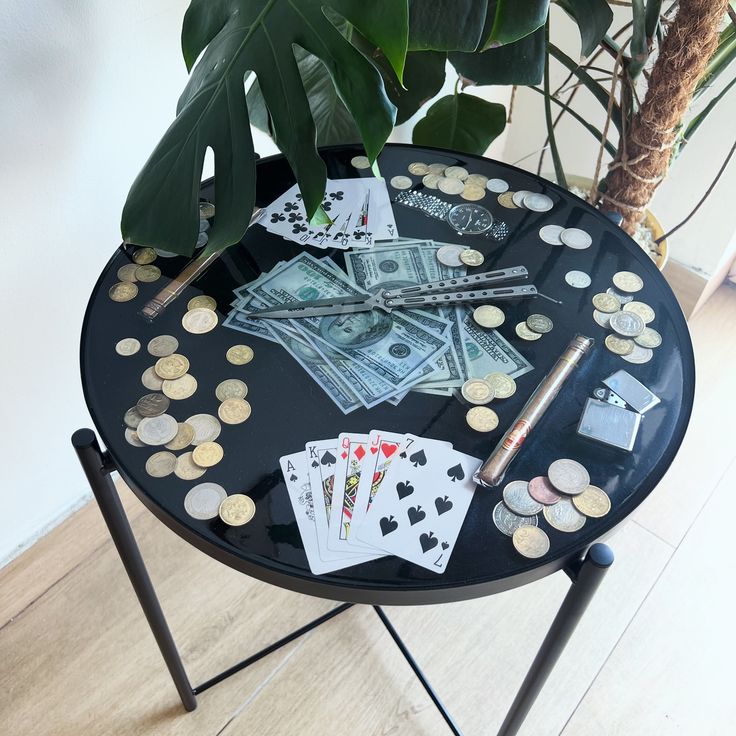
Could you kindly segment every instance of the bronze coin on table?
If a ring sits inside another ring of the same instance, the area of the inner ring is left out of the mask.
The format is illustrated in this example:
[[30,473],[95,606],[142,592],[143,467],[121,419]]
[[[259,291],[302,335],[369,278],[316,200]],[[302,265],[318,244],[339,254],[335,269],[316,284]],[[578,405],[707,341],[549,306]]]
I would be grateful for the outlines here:
[[469,174],[465,180],[466,184],[471,184],[485,188],[487,185],[489,180],[486,176],[479,174]]
[[151,391],[161,391],[163,384],[163,380],[157,374],[153,365],[144,371],[141,377],[141,381],[144,386]]
[[255,513],[255,505],[252,499],[248,496],[244,494],[232,494],[223,500],[219,508],[219,515],[222,521],[231,526],[241,526],[249,522],[253,517]]
[[128,443],[135,447],[146,447],[147,445],[141,441],[138,436],[136,431],[128,427],[125,430],[125,438]]
[[190,397],[197,391],[197,381],[192,375],[187,373],[176,379],[168,379],[163,381],[162,388],[164,395],[173,400],[182,400]]
[[209,468],[220,462],[224,455],[224,451],[222,447],[219,443],[212,441],[208,441],[200,444],[193,449],[192,454],[194,462],[201,467]]
[[132,300],[138,293],[138,288],[136,284],[126,281],[122,281],[115,284],[110,288],[108,293],[111,300],[117,302],[126,302]]
[[138,352],[141,346],[140,342],[134,338],[124,338],[118,342],[115,347],[115,351],[120,355],[125,357],[133,355]]
[[206,471],[206,469],[199,466],[194,462],[191,451],[180,455],[177,459],[174,472],[177,477],[183,480],[192,480],[201,477]]
[[532,331],[541,334],[545,334],[549,332],[553,329],[553,323],[551,319],[545,315],[539,314],[532,314],[527,317],[526,322],[527,327]]
[[496,413],[491,409],[485,406],[474,406],[466,413],[466,421],[470,428],[479,432],[489,432],[494,430],[499,424],[499,419]]
[[211,309],[202,307],[198,307],[185,312],[182,318],[181,322],[184,329],[193,334],[204,334],[214,329],[218,323],[217,313]]
[[529,480],[529,494],[535,500],[544,505],[555,505],[562,497],[558,491],[552,485],[546,476],[538,476]]
[[621,309],[621,305],[618,299],[612,295],[605,293],[599,293],[593,296],[592,301],[593,306],[599,311],[609,314],[617,312]]
[[125,426],[133,430],[137,429],[138,426],[143,418],[143,416],[138,412],[137,407],[130,407],[125,413],[123,419]]
[[243,365],[248,363],[254,358],[254,352],[252,348],[246,345],[234,345],[227,350],[226,355],[227,361],[234,365]]
[[463,398],[471,404],[480,405],[489,403],[495,396],[493,388],[484,379],[478,378],[470,378],[461,385],[461,394]]
[[251,405],[243,399],[232,398],[223,401],[218,409],[218,415],[221,420],[227,424],[239,424],[247,420],[251,414]]
[[209,296],[203,294],[193,297],[187,304],[187,310],[191,311],[192,309],[203,308],[209,309],[214,311],[217,307],[217,303],[215,299]]
[[516,391],[516,384],[513,378],[500,372],[493,372],[486,375],[484,379],[492,388],[494,392],[494,398],[501,399],[505,399],[511,397]]
[[479,251],[471,248],[467,248],[459,253],[459,258],[462,263],[471,267],[480,266],[485,261],[483,254]]
[[169,335],[160,335],[153,338],[148,342],[147,349],[150,354],[155,357],[165,357],[171,355],[177,351],[179,343],[176,337]]
[[132,256],[132,260],[139,265],[146,265],[152,263],[156,260],[157,255],[154,249],[149,247],[143,247],[145,248],[140,248],[135,251]]
[[525,320],[516,325],[515,330],[517,336],[526,341],[535,341],[541,338],[542,335],[529,329]]
[[161,271],[157,266],[149,264],[138,266],[135,274],[138,281],[145,283],[150,283],[159,279],[161,275]]
[[515,529],[512,535],[512,542],[516,550],[525,557],[532,559],[536,559],[544,556],[549,551],[550,545],[550,540],[545,531],[535,526],[522,526]]
[[478,201],[484,198],[486,194],[486,188],[472,184],[465,184],[464,188],[460,195],[465,201]]
[[181,450],[190,445],[194,438],[195,432],[193,427],[189,424],[185,422],[177,422],[177,433],[172,440],[164,445],[167,449],[176,451]]
[[221,402],[231,398],[243,399],[247,396],[248,388],[244,382],[238,379],[225,379],[216,387],[215,392],[216,398]]
[[135,273],[138,268],[139,268],[138,264],[132,263],[128,263],[119,268],[117,272],[117,276],[120,281],[135,282],[137,279]]
[[633,351],[635,344],[632,339],[624,338],[611,334],[606,337],[604,343],[607,349],[614,354],[622,356],[628,355]]
[[425,163],[419,162],[414,162],[409,165],[408,168],[409,173],[416,176],[424,176],[429,173],[429,167]]
[[628,271],[620,271],[613,275],[612,280],[616,288],[623,292],[632,293],[640,291],[643,287],[643,280],[635,273]]
[[631,301],[623,305],[623,311],[632,312],[638,315],[643,321],[645,325],[655,320],[656,314],[652,307],[643,302],[637,301]]
[[140,398],[136,404],[136,408],[139,414],[143,417],[154,417],[163,414],[168,408],[170,404],[170,399],[161,393],[149,393]]
[[605,516],[611,510],[611,501],[607,494],[601,489],[594,485],[590,485],[580,494],[573,497],[572,501],[577,510],[589,517],[598,518]]
[[447,167],[444,163],[432,163],[428,165],[428,173],[434,175],[440,176],[444,175],[444,173]]
[[145,467],[147,473],[151,476],[157,478],[165,477],[174,472],[177,458],[173,453],[165,451],[160,451],[148,458]]
[[189,361],[185,356],[174,353],[173,354],[162,357],[155,363],[155,371],[160,378],[167,380],[172,380],[179,378],[187,373],[190,366]]

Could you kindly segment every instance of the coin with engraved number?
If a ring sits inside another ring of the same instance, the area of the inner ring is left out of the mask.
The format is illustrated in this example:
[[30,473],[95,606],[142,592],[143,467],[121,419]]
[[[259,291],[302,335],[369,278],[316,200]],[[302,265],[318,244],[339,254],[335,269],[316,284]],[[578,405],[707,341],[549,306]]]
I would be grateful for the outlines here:
[[156,374],[154,365],[144,371],[141,377],[141,381],[144,386],[151,391],[160,391],[163,385],[163,380]]
[[609,322],[610,328],[620,335],[627,337],[635,337],[642,333],[645,326],[644,322],[640,316],[633,312],[623,311],[619,311],[612,314]]
[[505,320],[505,316],[501,309],[492,305],[481,305],[474,310],[473,315],[474,321],[481,326],[487,328],[495,328],[501,325]]
[[646,348],[654,348],[659,347],[662,343],[662,338],[659,332],[658,332],[652,328],[646,327],[641,334],[634,338],[636,344]]
[[635,273],[628,271],[620,271],[613,275],[612,280],[617,289],[629,293],[639,292],[643,287],[643,280]]
[[150,476],[157,478],[165,477],[174,472],[177,458],[173,453],[165,451],[161,451],[154,454],[146,460],[145,469]]
[[174,353],[173,354],[162,357],[155,363],[155,371],[160,378],[168,380],[172,380],[180,377],[187,373],[190,366],[189,361],[185,356]]
[[176,337],[169,335],[160,335],[151,339],[148,344],[147,347],[148,352],[153,356],[159,358],[169,356],[176,352],[179,344]]
[[144,265],[138,266],[135,273],[137,280],[144,283],[150,283],[159,279],[161,275],[161,271],[157,266],[148,264]]
[[527,327],[526,321],[522,321],[516,325],[515,330],[517,336],[526,341],[535,341],[541,338],[541,333],[534,332]]
[[187,373],[177,379],[163,380],[162,391],[166,396],[173,400],[182,400],[190,397],[196,392],[198,384],[196,379],[192,375]]
[[137,432],[129,427],[125,428],[125,438],[128,443],[135,447],[146,447],[145,443],[141,442],[138,437]]
[[128,263],[118,269],[117,276],[120,281],[135,282],[137,279],[135,273],[139,266],[134,263]]
[[486,193],[485,188],[478,185],[466,183],[460,195],[465,201],[478,201],[484,198]]
[[547,195],[536,193],[527,193],[524,198],[523,203],[526,208],[532,211],[539,212],[545,212],[553,208],[553,200]]
[[519,190],[514,192],[512,198],[513,203],[519,208],[524,208],[524,199],[528,194],[532,194],[527,190]]
[[183,480],[192,480],[201,477],[207,470],[199,466],[194,462],[191,450],[177,457],[174,473],[179,478]]
[[593,314],[594,321],[600,326],[606,329],[610,329],[610,320],[611,314],[603,312],[594,309]]
[[534,332],[541,334],[545,334],[549,332],[553,329],[553,323],[551,319],[544,315],[535,313],[527,317],[526,322],[527,327]]
[[505,180],[498,178],[492,178],[487,181],[486,187],[490,192],[501,194],[507,192],[509,188],[509,184]]
[[254,352],[252,348],[246,345],[234,345],[227,350],[226,355],[227,361],[234,365],[244,365],[250,362],[254,356]]
[[509,509],[515,513],[524,516],[530,516],[538,513],[543,510],[543,505],[532,498],[529,493],[527,482],[522,480],[516,480],[508,483],[504,488],[502,493],[504,502]]
[[466,423],[474,430],[480,432],[489,432],[495,429],[499,423],[499,419],[496,413],[491,409],[485,406],[473,406],[466,414]]
[[502,207],[512,209],[518,208],[517,207],[513,200],[514,192],[508,191],[499,194],[497,200]]
[[562,497],[558,491],[552,485],[546,476],[539,476],[532,478],[529,482],[529,494],[533,499],[546,506],[556,504]]
[[474,267],[482,265],[485,259],[483,255],[480,251],[470,248],[468,248],[460,252],[459,257],[460,260],[463,264]]
[[447,167],[444,163],[432,163],[428,165],[428,170],[429,174],[431,174],[439,176],[443,176],[445,171]]
[[242,399],[246,397],[248,392],[247,385],[242,381],[238,379],[226,379],[219,383],[215,390],[216,398],[221,402],[231,398],[237,398]]
[[504,534],[508,536],[512,536],[515,530],[521,527],[528,526],[532,526],[536,527],[538,524],[538,520],[536,516],[523,516],[513,512],[501,501],[494,507],[492,515],[495,526]]
[[140,248],[135,251],[132,256],[132,260],[139,265],[147,265],[153,263],[156,259],[157,255],[154,249],[149,247],[143,247],[145,248]]
[[178,424],[174,417],[167,414],[150,417],[144,417],[140,423],[136,431],[140,440],[146,444],[154,446],[164,445],[172,441],[178,432]]
[[577,270],[573,270],[566,273],[565,278],[566,283],[574,288],[579,288],[584,289],[591,285],[591,278],[587,273]]
[[633,364],[643,364],[648,362],[652,359],[653,355],[652,349],[635,344],[631,352],[631,353],[621,356],[624,360]]
[[116,343],[115,350],[120,356],[129,356],[133,355],[139,351],[141,346],[140,342],[134,338],[125,338]]
[[165,444],[165,447],[170,450],[178,451],[190,445],[194,437],[194,428],[186,422],[179,422],[177,428],[177,433],[171,441]]
[[441,175],[429,173],[422,178],[422,184],[426,187],[430,189],[438,189],[438,183],[441,177]]
[[187,494],[184,499],[184,506],[185,510],[192,518],[200,520],[207,520],[212,519],[218,516],[220,504],[227,498],[227,494],[224,488],[219,484],[208,482],[203,482],[193,487]]
[[416,176],[424,176],[429,172],[429,168],[425,163],[419,162],[414,162],[409,165],[408,168],[409,173]]
[[612,295],[604,293],[599,293],[593,296],[592,301],[593,306],[599,311],[610,314],[619,311],[621,306],[619,301]]
[[351,161],[351,165],[357,169],[366,169],[370,168],[371,164],[367,156],[360,155],[352,158]]
[[549,466],[547,476],[551,484],[559,491],[566,494],[573,495],[580,493],[590,484],[590,477],[585,467],[576,461],[569,459],[558,459]]
[[523,526],[515,530],[512,536],[512,541],[515,548],[522,556],[532,559],[536,559],[544,556],[549,551],[550,545],[550,540],[546,533],[541,528],[534,526]]
[[195,463],[201,467],[212,467],[221,461],[224,455],[224,451],[221,445],[216,442],[205,442],[195,447],[192,452],[192,456]]
[[199,217],[202,219],[211,219],[215,214],[215,205],[209,202],[204,201],[200,201],[199,206]]
[[548,244],[557,246],[562,245],[562,241],[560,239],[560,235],[565,228],[559,225],[549,224],[540,228],[539,232],[539,236],[542,241]]
[[560,234],[560,239],[563,244],[573,249],[587,249],[592,243],[592,237],[585,231],[578,228],[565,228]]
[[573,497],[572,502],[576,509],[588,517],[595,518],[599,518],[604,516],[611,510],[611,501],[607,494],[601,489],[593,485],[588,485],[582,494]]
[[465,400],[472,404],[479,405],[485,404],[491,401],[494,397],[494,392],[491,386],[485,380],[478,378],[470,378],[461,386],[461,394]]
[[391,186],[399,190],[403,190],[410,189],[412,185],[412,181],[408,176],[398,175],[391,178],[390,181]]
[[191,416],[184,421],[194,429],[194,435],[191,442],[195,446],[207,441],[215,441],[220,434],[221,430],[221,425],[218,419],[210,414],[201,413]]
[[218,408],[218,415],[221,420],[227,424],[239,424],[247,420],[251,414],[251,406],[248,401],[242,399],[233,398],[224,400]]
[[124,424],[129,428],[133,430],[136,430],[143,418],[143,416],[138,412],[137,407],[130,407],[125,413],[123,419]]
[[209,296],[203,294],[193,297],[187,304],[187,310],[190,311],[199,308],[206,308],[214,311],[217,306],[216,300]]
[[494,394],[494,398],[501,399],[505,399],[511,397],[516,391],[516,383],[512,377],[500,372],[493,372],[486,375],[483,379],[492,387]]
[[485,188],[489,180],[486,176],[479,174],[469,174],[465,180],[466,184],[470,184],[478,186]]
[[586,521],[586,517],[579,512],[574,506],[571,500],[564,498],[557,503],[551,506],[545,506],[543,510],[544,517],[551,526],[559,531],[571,533],[580,530],[584,525]]
[[456,195],[461,193],[465,189],[465,184],[460,179],[443,176],[438,179],[437,188],[444,193],[450,195]]
[[108,293],[111,300],[117,302],[126,302],[132,300],[138,293],[138,288],[136,284],[128,281],[122,281],[115,284],[110,288]]
[[614,354],[622,356],[628,355],[633,351],[635,344],[633,340],[615,335],[611,334],[606,337],[604,343],[607,349]]
[[253,517],[255,513],[255,505],[253,501],[249,496],[242,494],[232,494],[224,499],[220,505],[219,510],[219,515],[222,521],[231,526],[241,526],[249,522]]
[[640,317],[645,325],[653,321],[656,315],[653,309],[648,304],[638,301],[631,301],[624,305],[622,309],[626,312],[632,312]]
[[170,404],[170,399],[161,393],[150,393],[141,397],[136,404],[136,408],[139,414],[143,417],[154,417],[163,414],[168,408]]
[[464,167],[458,166],[448,166],[444,172],[444,176],[449,178],[453,178],[464,181],[468,178],[469,172]]
[[203,334],[209,332],[217,326],[218,320],[215,310],[201,307],[192,309],[184,313],[181,322],[185,330],[193,334]]
[[617,298],[622,305],[632,302],[634,298],[632,295],[622,293],[611,287],[609,287],[605,292]]
[[451,267],[459,267],[463,265],[460,259],[460,253],[466,248],[460,245],[448,244],[439,248],[436,253],[437,260],[444,265]]

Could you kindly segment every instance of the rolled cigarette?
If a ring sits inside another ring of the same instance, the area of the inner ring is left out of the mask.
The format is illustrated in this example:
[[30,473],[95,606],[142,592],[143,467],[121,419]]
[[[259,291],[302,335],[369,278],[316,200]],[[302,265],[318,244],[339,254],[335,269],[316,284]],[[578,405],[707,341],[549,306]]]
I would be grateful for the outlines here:
[[560,391],[565,381],[579,362],[590,350],[594,343],[593,339],[577,334],[568,345],[551,370],[539,384],[491,455],[483,464],[474,477],[475,481],[484,487],[494,487],[501,483],[507,468],[534,427],[542,417]]

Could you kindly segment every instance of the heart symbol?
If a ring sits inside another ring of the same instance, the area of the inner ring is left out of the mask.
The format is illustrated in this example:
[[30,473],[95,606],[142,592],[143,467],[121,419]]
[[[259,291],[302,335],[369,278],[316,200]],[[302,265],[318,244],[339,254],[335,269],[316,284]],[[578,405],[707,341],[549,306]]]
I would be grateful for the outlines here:
[[453,505],[452,501],[449,500],[447,495],[445,495],[444,498],[439,497],[435,499],[435,505],[439,516],[446,512],[452,509]]
[[449,546],[450,545],[446,542],[442,542],[441,546],[443,550],[447,550]]
[[365,456],[365,451],[362,445],[359,445],[354,454],[359,461]]
[[373,454],[374,454],[378,451],[377,447],[373,446],[370,448],[370,452]]
[[425,553],[437,546],[438,542],[438,538],[434,537],[433,532],[429,532],[429,534],[424,533],[420,535],[419,541],[423,551]]
[[410,507],[407,512],[408,517],[411,525],[413,525],[421,521],[426,517],[426,513],[422,510],[420,504],[416,507]]
[[396,488],[398,496],[400,500],[410,495],[414,492],[414,488],[409,481],[397,483]]
[[385,457],[390,457],[398,448],[397,444],[384,443],[381,447],[381,450]]
[[396,530],[398,527],[398,522],[396,522],[393,516],[388,517],[382,517],[380,520],[380,525],[383,536],[385,536]]
[[457,480],[463,480],[465,477],[465,473],[460,463],[448,469],[447,474],[452,480],[453,483]]
[[426,465],[427,461],[426,456],[423,450],[421,450],[411,455],[409,459],[412,464],[414,464],[414,467],[422,466]]
[[294,474],[293,473],[290,477],[290,480],[293,482],[297,480],[298,479],[296,475]]
[[328,451],[322,456],[321,463],[323,465],[331,465],[336,462],[336,458]]

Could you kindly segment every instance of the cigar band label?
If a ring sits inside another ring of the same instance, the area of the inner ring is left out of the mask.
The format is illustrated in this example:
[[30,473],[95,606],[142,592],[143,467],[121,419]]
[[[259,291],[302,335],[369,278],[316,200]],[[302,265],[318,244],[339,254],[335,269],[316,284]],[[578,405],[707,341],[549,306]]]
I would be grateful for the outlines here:
[[517,450],[522,444],[529,434],[531,429],[531,424],[526,420],[523,419],[516,422],[516,423],[503,442],[503,449],[508,450]]

